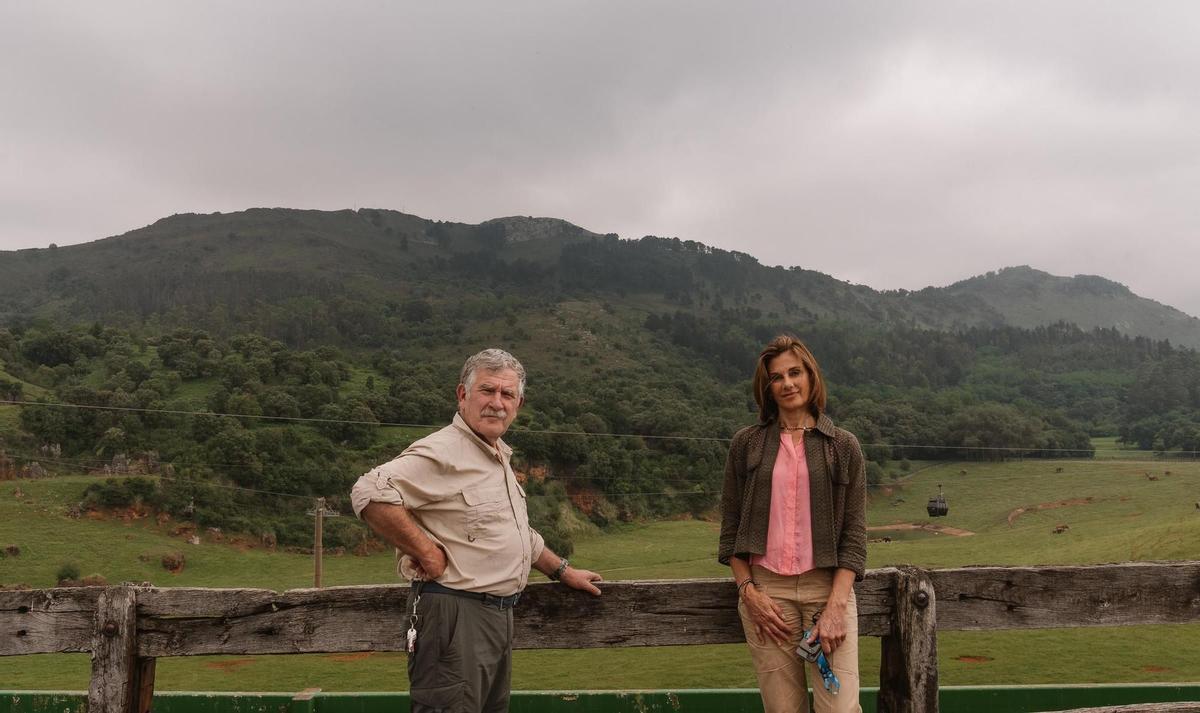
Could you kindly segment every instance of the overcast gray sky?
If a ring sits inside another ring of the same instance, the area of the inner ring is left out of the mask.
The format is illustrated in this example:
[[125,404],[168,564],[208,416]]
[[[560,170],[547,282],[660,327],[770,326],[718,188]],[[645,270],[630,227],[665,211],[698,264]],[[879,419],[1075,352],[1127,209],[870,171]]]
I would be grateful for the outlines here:
[[586,2],[571,0],[459,2],[59,2],[10,0],[0,5],[0,249],[79,243],[118,234],[177,212],[233,211],[259,206],[329,209],[377,207],[468,223],[506,215],[558,216],[596,232],[680,237],[750,253],[766,264],[798,265],[881,289],[945,284],[1006,265],[1027,264],[1057,274],[1096,273],[1129,285],[1135,292],[1200,316],[1200,239],[1200,2],[1064,2]]

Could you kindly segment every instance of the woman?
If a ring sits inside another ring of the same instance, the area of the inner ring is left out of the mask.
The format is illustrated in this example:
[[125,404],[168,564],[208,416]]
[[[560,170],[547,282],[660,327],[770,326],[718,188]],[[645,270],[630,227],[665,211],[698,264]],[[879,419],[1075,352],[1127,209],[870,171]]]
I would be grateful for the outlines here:
[[[852,583],[863,577],[866,556],[864,459],[856,436],[835,426],[825,413],[826,391],[817,362],[807,347],[793,336],[778,336],[760,353],[752,383],[759,409],[760,422],[739,431],[732,440],[725,471],[718,559],[731,567],[738,589],[740,613],[760,687],[766,713],[792,713],[809,710],[806,679],[811,680],[816,711],[858,711],[857,611]],[[795,652],[802,638],[817,641],[841,687],[837,694],[827,689],[817,664],[807,662]]]

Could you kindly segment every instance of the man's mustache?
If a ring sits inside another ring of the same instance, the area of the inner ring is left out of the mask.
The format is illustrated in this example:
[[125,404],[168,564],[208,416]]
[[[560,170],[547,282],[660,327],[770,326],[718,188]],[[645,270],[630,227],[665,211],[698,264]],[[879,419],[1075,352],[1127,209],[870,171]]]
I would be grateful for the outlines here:
[[503,419],[507,418],[507,410],[496,410],[488,408],[484,408],[481,413],[481,416],[488,417],[494,417],[498,418]]

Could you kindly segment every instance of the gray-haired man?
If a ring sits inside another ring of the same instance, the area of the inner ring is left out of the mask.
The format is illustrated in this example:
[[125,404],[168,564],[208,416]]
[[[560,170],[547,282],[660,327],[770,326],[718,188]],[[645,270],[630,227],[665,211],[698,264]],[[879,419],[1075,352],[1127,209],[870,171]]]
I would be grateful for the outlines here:
[[458,411],[452,424],[412,444],[397,458],[361,476],[351,491],[354,510],[371,528],[397,548],[400,574],[414,581],[408,607],[416,609],[415,644],[408,659],[412,712],[443,711],[479,713],[507,711],[511,670],[512,609],[527,581],[531,566],[573,588],[599,595],[600,574],[574,568],[544,545],[543,538],[529,526],[525,495],[510,466],[511,448],[501,440],[524,401],[525,370],[510,353],[489,348],[467,359],[457,389]]

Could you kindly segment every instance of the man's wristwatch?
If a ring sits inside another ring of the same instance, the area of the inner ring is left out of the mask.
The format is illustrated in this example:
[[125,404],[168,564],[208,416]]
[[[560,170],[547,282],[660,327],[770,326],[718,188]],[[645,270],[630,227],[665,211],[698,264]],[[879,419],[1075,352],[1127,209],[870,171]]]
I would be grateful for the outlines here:
[[561,562],[555,570],[548,575],[551,580],[558,581],[569,564],[568,558],[562,558]]

